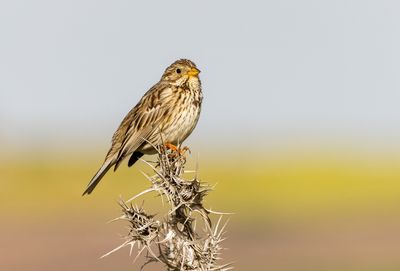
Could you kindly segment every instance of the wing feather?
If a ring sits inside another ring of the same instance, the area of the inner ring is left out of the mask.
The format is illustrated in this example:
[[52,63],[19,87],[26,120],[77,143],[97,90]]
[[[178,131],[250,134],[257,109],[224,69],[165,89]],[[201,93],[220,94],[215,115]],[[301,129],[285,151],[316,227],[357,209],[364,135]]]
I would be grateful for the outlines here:
[[139,102],[126,116],[113,136],[112,141],[112,145],[106,157],[106,160],[111,159],[115,162],[115,169],[119,166],[120,162],[137,149],[149,138],[157,132],[161,123],[165,111],[168,110],[159,98],[161,93],[167,90],[161,84],[157,84],[147,92]]

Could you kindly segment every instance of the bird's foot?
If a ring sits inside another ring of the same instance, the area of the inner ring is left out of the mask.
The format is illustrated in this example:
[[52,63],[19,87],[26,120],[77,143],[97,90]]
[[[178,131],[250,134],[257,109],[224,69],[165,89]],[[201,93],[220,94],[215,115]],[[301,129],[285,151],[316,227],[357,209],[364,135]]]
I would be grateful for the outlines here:
[[167,143],[169,142],[165,143],[164,145],[167,150],[171,150],[172,152],[176,152],[180,149],[178,147],[171,143]]
[[186,146],[185,146],[182,148],[179,147],[171,143],[165,143],[164,145],[166,149],[171,151],[171,154],[178,154],[180,156],[184,156],[188,150],[190,154],[190,149]]

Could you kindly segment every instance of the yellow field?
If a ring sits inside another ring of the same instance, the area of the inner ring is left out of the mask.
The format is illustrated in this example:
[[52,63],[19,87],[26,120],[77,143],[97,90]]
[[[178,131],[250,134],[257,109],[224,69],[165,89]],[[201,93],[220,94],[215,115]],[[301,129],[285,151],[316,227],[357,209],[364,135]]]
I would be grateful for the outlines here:
[[[297,151],[252,155],[244,152],[218,153],[199,156],[199,178],[217,187],[207,198],[206,207],[216,210],[236,213],[231,219],[226,245],[231,249],[223,253],[227,259],[237,261],[237,269],[290,271],[301,270],[399,270],[400,235],[397,230],[400,224],[400,157],[392,154],[369,154],[332,151]],[[102,154],[95,153],[78,156],[67,152],[62,154],[15,154],[3,157],[0,167],[0,209],[3,219],[0,235],[3,245],[0,249],[3,258],[0,264],[0,270],[106,270],[118,268],[122,270],[135,269],[126,253],[121,252],[100,261],[96,259],[120,243],[118,235],[126,232],[122,223],[104,224],[121,213],[117,203],[120,194],[125,200],[148,187],[148,183],[139,171],[152,172],[143,162],[131,168],[122,165],[117,172],[110,172],[91,196],[82,197],[81,193],[101,162]],[[152,213],[158,213],[161,205],[160,198],[149,195],[144,198],[144,207]],[[189,159],[187,169],[195,168],[195,153]],[[26,256],[24,261],[19,261],[21,253]],[[136,202],[142,204],[142,198]]]
[[[379,212],[400,207],[400,159],[391,155],[378,157],[364,156],[360,154],[332,153],[328,154],[313,152],[305,155],[301,153],[270,154],[264,158],[236,153],[229,154],[227,159],[221,154],[212,155],[210,160],[203,157],[199,158],[199,178],[212,185],[216,184],[215,190],[207,197],[207,204],[214,209],[221,209],[238,213],[238,218],[255,215],[259,218],[269,219],[276,216],[289,218],[330,213],[343,214],[351,212]],[[24,155],[23,159],[14,157],[0,164],[0,179],[2,187],[0,191],[0,210],[4,213],[14,213],[29,207],[35,215],[45,214],[56,209],[63,209],[76,211],[89,209],[101,212],[106,209],[113,210],[115,202],[121,194],[125,199],[147,187],[148,183],[141,174],[141,170],[151,174],[150,169],[142,163],[131,168],[122,165],[116,173],[110,171],[92,195],[88,197],[81,197],[81,193],[101,162],[102,155],[82,156],[71,159],[72,155],[65,156],[49,155]],[[191,155],[187,169],[195,169],[195,155]]]

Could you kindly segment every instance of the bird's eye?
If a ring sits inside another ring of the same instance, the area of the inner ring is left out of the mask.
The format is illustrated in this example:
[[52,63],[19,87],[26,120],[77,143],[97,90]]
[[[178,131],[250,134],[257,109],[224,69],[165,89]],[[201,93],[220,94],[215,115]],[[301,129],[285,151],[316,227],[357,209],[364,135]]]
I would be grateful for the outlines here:
[[181,69],[177,68],[179,69],[176,69],[176,71],[179,75],[181,73]]

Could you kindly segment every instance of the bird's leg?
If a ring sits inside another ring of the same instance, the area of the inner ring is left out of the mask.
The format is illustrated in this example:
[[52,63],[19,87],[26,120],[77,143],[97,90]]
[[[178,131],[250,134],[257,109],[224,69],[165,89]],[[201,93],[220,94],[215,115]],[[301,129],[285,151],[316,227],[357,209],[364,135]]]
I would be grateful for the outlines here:
[[174,144],[168,142],[164,144],[164,145],[167,150],[171,150],[174,153],[179,153],[180,156],[183,156],[188,150],[190,154],[190,149],[186,146],[182,148],[178,148],[180,147],[174,145]]
[[168,142],[163,145],[165,146],[167,150],[171,150],[173,152],[178,152],[179,150],[179,148],[173,144]]

